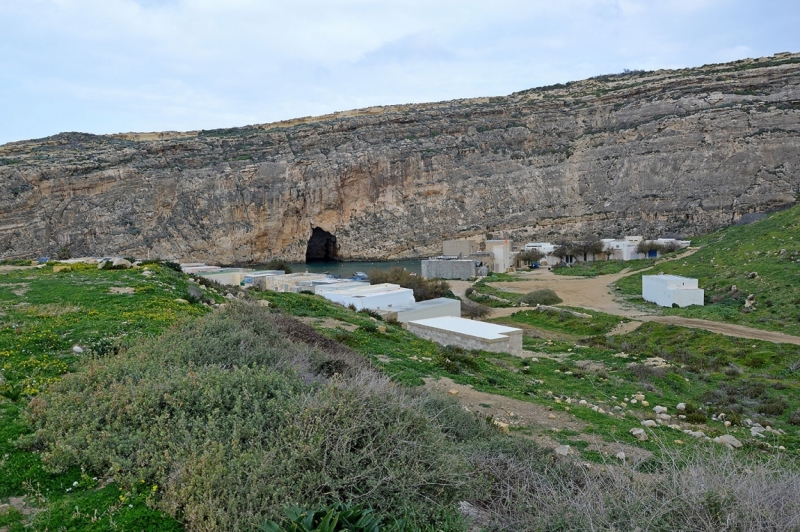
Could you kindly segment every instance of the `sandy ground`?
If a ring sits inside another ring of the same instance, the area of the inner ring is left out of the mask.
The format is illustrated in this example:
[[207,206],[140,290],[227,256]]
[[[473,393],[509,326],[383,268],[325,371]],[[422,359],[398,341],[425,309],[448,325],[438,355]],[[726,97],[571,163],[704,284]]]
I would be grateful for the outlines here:
[[[493,287],[511,292],[526,293],[537,289],[546,288],[554,290],[563,300],[564,305],[575,306],[625,317],[635,321],[631,324],[626,324],[613,332],[617,334],[629,332],[645,321],[652,321],[691,328],[703,329],[712,332],[737,337],[800,345],[800,337],[738,325],[700,319],[655,315],[628,305],[615,299],[610,285],[625,276],[641,272],[628,272],[624,270],[618,274],[606,275],[590,278],[557,275],[547,270],[536,270],[520,274],[525,279],[514,282],[491,283]],[[497,308],[492,311],[492,318],[507,316],[521,309],[518,308]]]

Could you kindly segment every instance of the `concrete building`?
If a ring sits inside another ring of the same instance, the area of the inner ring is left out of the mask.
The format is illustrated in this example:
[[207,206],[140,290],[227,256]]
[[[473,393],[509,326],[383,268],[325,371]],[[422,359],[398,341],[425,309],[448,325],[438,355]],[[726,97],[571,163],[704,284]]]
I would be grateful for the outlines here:
[[291,273],[291,274],[267,276],[261,276],[262,290],[270,290],[278,292],[292,292],[297,293],[303,290],[310,290],[310,288],[301,283],[305,281],[310,281],[328,278],[327,274],[299,273]]
[[495,273],[505,273],[513,267],[512,246],[513,242],[507,239],[505,240],[487,240],[485,244],[485,251],[494,254],[494,262],[492,271]]
[[224,285],[240,286],[244,281],[245,276],[252,272],[252,270],[241,268],[223,268],[209,271],[201,271],[196,273],[197,275],[218,283]]
[[367,281],[354,281],[350,279],[341,279],[329,278],[327,279],[323,279],[311,281],[308,288],[316,294],[322,294],[328,291],[355,288],[361,288],[369,286],[371,284]]
[[469,240],[447,240],[443,242],[442,252],[444,256],[465,257],[479,251],[479,245],[477,241]]
[[395,284],[384,283],[360,287],[324,291],[320,295],[329,300],[347,307],[353,305],[356,310],[368,309],[373,310],[383,310],[407,306],[415,303],[413,290],[401,287]]
[[445,298],[438,298],[419,302],[404,306],[378,311],[387,320],[393,319],[401,323],[406,323],[410,321],[441,317],[461,317],[461,300]]
[[252,288],[260,290],[266,290],[268,281],[272,281],[273,277],[286,275],[283,270],[267,270],[263,271],[258,271],[250,272],[244,276],[244,284],[245,288]]
[[434,278],[466,280],[477,276],[480,262],[473,260],[442,256],[443,257],[436,257],[421,261],[421,274],[423,278],[428,279]]
[[203,263],[181,263],[180,265],[183,273],[190,274],[195,274],[205,272],[217,271],[224,269],[219,266],[211,265],[207,265]]
[[441,317],[435,318],[409,321],[406,328],[414,334],[442,345],[451,345],[467,349],[509,353],[518,356],[522,356],[522,339],[523,330],[484,322],[465,319],[458,317]]
[[704,306],[704,290],[698,288],[698,279],[672,275],[643,275],[642,280],[642,295],[645,300],[664,307],[671,307],[674,303],[681,307],[692,305]]

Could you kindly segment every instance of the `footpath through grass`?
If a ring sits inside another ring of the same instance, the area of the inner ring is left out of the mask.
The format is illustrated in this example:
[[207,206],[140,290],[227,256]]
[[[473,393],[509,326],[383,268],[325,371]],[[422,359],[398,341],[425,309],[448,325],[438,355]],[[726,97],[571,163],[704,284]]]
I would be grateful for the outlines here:
[[[681,309],[663,309],[664,314],[726,322],[800,336],[800,239],[800,206],[795,206],[748,225],[735,225],[699,239],[694,243],[701,246],[700,250],[686,258],[660,264],[645,274],[665,273],[699,278],[699,287],[705,289],[705,305],[701,307],[694,306]],[[616,284],[622,294],[635,303],[652,306],[641,299],[641,275],[632,275],[619,280]],[[751,294],[755,296],[756,304],[752,309],[744,309],[745,299]]]

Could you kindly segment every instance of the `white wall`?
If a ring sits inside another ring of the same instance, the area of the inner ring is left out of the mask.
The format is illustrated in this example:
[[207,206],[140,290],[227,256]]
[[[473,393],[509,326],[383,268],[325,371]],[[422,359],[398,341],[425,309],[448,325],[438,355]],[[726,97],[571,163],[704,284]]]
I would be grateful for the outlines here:
[[646,276],[642,277],[642,298],[663,307],[671,307],[674,303],[681,307],[685,307],[691,305],[704,305],[704,290],[697,288],[698,284],[696,279],[686,278],[669,275],[660,275]]

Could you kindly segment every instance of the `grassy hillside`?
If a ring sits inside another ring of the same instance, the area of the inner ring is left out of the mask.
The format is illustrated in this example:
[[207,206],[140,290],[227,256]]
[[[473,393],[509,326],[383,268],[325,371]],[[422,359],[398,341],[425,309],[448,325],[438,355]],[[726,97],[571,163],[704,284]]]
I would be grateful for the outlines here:
[[[684,259],[660,264],[644,274],[665,273],[699,278],[699,286],[705,290],[705,306],[682,309],[664,309],[663,313],[746,325],[757,328],[779,331],[800,336],[800,204],[748,225],[735,225],[697,240],[693,243],[702,247],[693,255]],[[636,301],[641,294],[641,275],[633,275],[616,282],[622,293]],[[750,313],[744,310],[745,299],[751,294],[756,297],[756,305]]]
[[[18,506],[0,507],[0,529],[21,530],[251,530],[268,520],[282,522],[283,510],[295,505],[324,512],[341,502],[372,508],[388,530],[465,531],[468,525],[459,508],[468,508],[485,530],[687,529],[718,530],[727,522],[742,530],[789,529],[800,516],[800,480],[797,459],[800,444],[795,423],[800,423],[800,346],[736,339],[652,323],[622,337],[591,336],[578,343],[524,338],[531,359],[445,347],[420,339],[401,327],[306,294],[251,293],[229,303],[220,289],[211,287],[202,293],[187,277],[157,264],[145,270],[103,271],[81,265],[57,274],[51,267],[0,274],[0,392],[0,504],[20,495],[38,512],[25,517]],[[511,397],[544,413],[544,426],[525,426],[509,411],[510,436],[493,425],[490,403],[466,404],[428,392],[420,386],[426,377],[441,377],[495,395],[498,406]],[[665,425],[648,429],[649,440],[639,442],[628,432],[654,416],[653,405],[666,405],[674,415],[677,402],[690,404],[691,418],[680,423],[711,437],[732,434],[745,445],[734,453]],[[509,318],[577,336],[607,331],[619,320],[593,312],[592,323],[523,312]],[[561,457],[533,442],[548,439],[571,448],[572,457]],[[764,438],[751,435],[746,418],[776,428]],[[615,445],[624,445],[629,459],[615,458]],[[228,304],[213,311],[198,300]],[[570,422],[571,430],[558,428],[556,417]],[[643,391],[651,404],[631,400]]]

